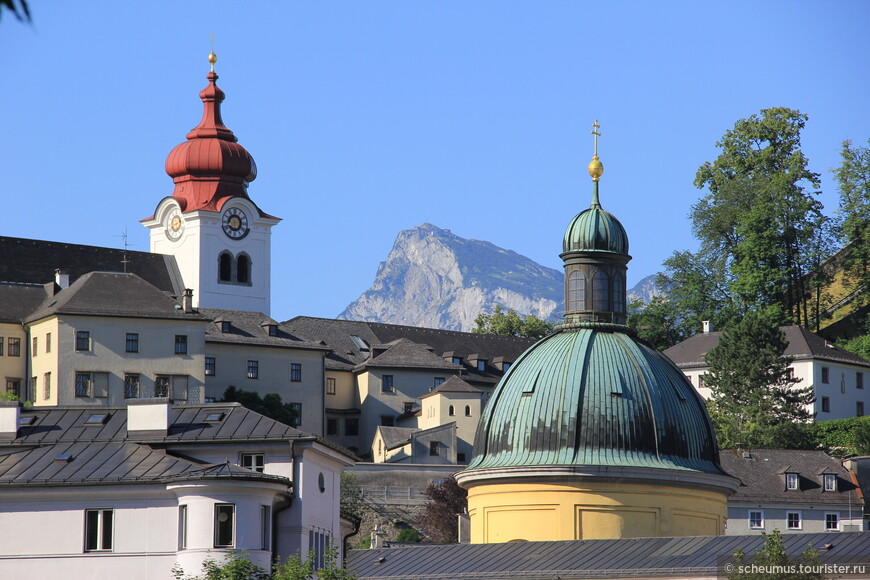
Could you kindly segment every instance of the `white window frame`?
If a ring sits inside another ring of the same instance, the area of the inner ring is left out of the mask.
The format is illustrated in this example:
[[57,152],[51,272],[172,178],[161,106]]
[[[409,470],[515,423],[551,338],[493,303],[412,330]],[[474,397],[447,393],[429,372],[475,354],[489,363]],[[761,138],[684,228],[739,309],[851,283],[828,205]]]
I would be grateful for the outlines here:
[[179,550],[183,550],[187,548],[188,528],[188,506],[185,504],[180,504],[178,514],[179,518],[178,523],[178,540]]
[[799,490],[799,474],[789,472],[785,474],[786,478],[786,490]]
[[244,468],[263,473],[265,468],[265,455],[261,452],[244,452],[240,454],[240,461],[239,465]]
[[[786,515],[786,526],[788,530],[803,530],[803,523],[802,512],[794,510],[792,511],[788,511]],[[788,518],[792,515],[797,515],[797,523],[798,525],[794,528],[790,523]]]
[[[749,529],[756,530],[763,530],[765,526],[764,514],[764,510],[749,510],[748,517],[748,525]],[[753,517],[752,517],[754,513],[760,514],[760,525],[753,525]]]
[[261,536],[261,550],[270,550],[271,530],[271,506],[265,505],[260,505],[260,514],[261,522],[260,520]]
[[829,492],[837,492],[837,479],[835,474],[824,474],[824,491]]
[[[232,503],[214,503],[214,548],[234,548],[236,544],[236,505]],[[221,525],[219,518],[220,512],[226,512],[226,510],[220,510],[227,507],[231,508],[229,511],[230,515],[231,535],[230,544],[225,544],[219,543],[219,529]]]
[[[825,515],[825,531],[827,532],[836,531],[840,531],[841,527],[840,519],[841,520],[839,512],[825,512],[824,517]],[[828,522],[828,516],[833,516],[836,520],[836,527],[829,527]]]
[[[113,549],[113,540],[115,524],[114,509],[110,508],[89,508],[84,510],[84,535],[83,542],[84,552],[111,552]],[[97,544],[94,548],[88,545],[88,529],[89,519],[91,514],[95,514],[97,526],[96,533],[96,540]],[[111,514],[110,523],[111,528],[108,540],[108,546],[106,546],[104,535],[104,530],[107,512]]]

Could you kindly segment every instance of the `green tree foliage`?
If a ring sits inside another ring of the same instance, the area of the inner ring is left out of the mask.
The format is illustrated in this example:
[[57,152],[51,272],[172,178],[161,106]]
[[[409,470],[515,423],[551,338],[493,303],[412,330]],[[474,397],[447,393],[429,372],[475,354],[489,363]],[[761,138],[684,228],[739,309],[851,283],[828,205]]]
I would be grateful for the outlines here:
[[275,393],[269,393],[262,397],[258,393],[239,389],[234,386],[229,386],[223,393],[222,402],[238,402],[249,409],[287,425],[294,426],[298,424],[298,413],[291,403],[284,403],[279,395]]
[[[670,297],[680,316],[697,329],[700,320],[711,320],[716,327],[724,327],[736,316],[777,305],[782,306],[783,322],[793,322],[809,327],[817,320],[807,276],[830,254],[833,240],[829,220],[824,216],[815,191],[820,185],[819,175],[808,170],[808,160],[800,150],[800,134],[808,117],[798,111],[786,108],[773,108],[739,121],[716,143],[721,151],[716,161],[703,164],[696,173],[695,186],[708,191],[692,208],[693,235],[701,242],[698,253],[678,252],[665,262],[666,272],[661,280],[673,289]],[[816,285],[825,282],[816,276]]]
[[[781,532],[775,529],[771,534],[761,533],[765,540],[764,546],[754,554],[749,562],[742,550],[737,550],[734,554],[733,572],[728,573],[727,579],[732,580],[824,580],[825,576],[820,572],[814,572],[812,568],[817,567],[822,563],[817,551],[810,546],[797,558],[790,558],[785,548]],[[801,570],[801,565],[809,568],[804,571]]]
[[439,482],[434,482],[429,485],[425,492],[427,499],[422,516],[418,523],[428,539],[434,542],[447,544],[458,542],[458,515],[467,512],[467,491],[459,486],[452,477]]
[[639,337],[648,342],[658,350],[664,350],[688,338],[693,332],[678,318],[670,300],[663,296],[655,296],[646,304],[639,300],[633,300],[628,307],[628,325],[636,329]]
[[340,478],[340,505],[341,513],[357,518],[362,518],[366,510],[363,490],[359,484],[355,473],[351,471],[342,471]]
[[845,262],[846,274],[844,278],[852,283],[852,291],[864,290],[858,297],[860,304],[866,304],[870,299],[870,147],[855,147],[847,140],[842,144],[840,166],[833,170],[839,185],[840,201],[838,211],[844,241],[850,245],[850,250]]
[[213,558],[208,558],[203,562],[201,575],[188,576],[180,566],[176,564],[171,571],[174,580],[344,580],[356,580],[357,576],[337,565],[338,553],[336,547],[331,546],[324,552],[323,566],[315,571],[315,557],[312,553],[304,560],[295,555],[288,558],[285,562],[276,564],[273,573],[266,570],[250,561],[245,553],[232,552],[227,555],[224,560],[219,562]]
[[809,422],[812,416],[806,407],[814,401],[812,387],[797,387],[798,379],[794,378],[789,367],[793,359],[782,356],[788,343],[775,322],[779,315],[750,312],[735,324],[725,330],[717,346],[709,351],[705,358],[709,368],[705,381],[712,394],[708,407],[721,447],[781,447],[784,441],[789,441],[793,447],[813,447]]
[[417,543],[421,542],[422,538],[420,532],[413,528],[404,528],[398,533],[396,541],[403,543]]
[[522,317],[513,309],[504,312],[501,305],[496,305],[492,314],[481,313],[475,320],[476,328],[471,332],[481,334],[491,334],[509,336],[518,336],[539,339],[553,331],[554,324],[542,320],[533,315]]
[[829,452],[840,452],[848,454],[867,454],[870,450],[867,438],[870,434],[870,417],[850,417],[850,418],[822,421],[814,424],[814,438],[818,446]]

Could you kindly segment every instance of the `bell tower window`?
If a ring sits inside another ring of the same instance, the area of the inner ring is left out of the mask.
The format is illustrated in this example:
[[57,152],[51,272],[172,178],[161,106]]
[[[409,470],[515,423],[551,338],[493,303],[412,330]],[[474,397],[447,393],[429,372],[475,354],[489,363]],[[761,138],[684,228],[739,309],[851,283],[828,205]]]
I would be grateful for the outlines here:
[[616,272],[613,277],[613,298],[614,302],[613,307],[613,312],[621,314],[625,312],[625,279],[621,272]]
[[609,311],[609,285],[610,281],[607,273],[599,270],[593,276],[593,310],[600,312]]
[[240,254],[237,258],[237,270],[236,281],[239,283],[246,284],[250,283],[250,275],[251,261],[249,256],[245,254]]
[[577,311],[585,309],[585,296],[586,282],[584,274],[578,270],[574,270],[569,273],[567,288],[568,292],[567,311]]
[[222,252],[219,257],[219,278],[220,282],[230,282],[232,279],[232,267],[233,258],[229,252]]

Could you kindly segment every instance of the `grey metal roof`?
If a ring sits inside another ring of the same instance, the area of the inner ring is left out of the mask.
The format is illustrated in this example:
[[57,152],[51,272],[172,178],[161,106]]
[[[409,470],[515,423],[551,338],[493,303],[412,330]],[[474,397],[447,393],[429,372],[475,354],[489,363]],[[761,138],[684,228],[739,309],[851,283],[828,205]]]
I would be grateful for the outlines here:
[[56,268],[66,270],[72,282],[87,273],[95,271],[132,272],[163,291],[177,295],[183,289],[173,286],[173,272],[177,272],[174,256],[110,248],[0,236],[0,281],[42,284],[54,281]]
[[[213,321],[206,326],[205,339],[207,343],[260,346],[314,350],[329,352],[330,348],[319,342],[303,340],[289,333],[286,329],[279,326],[275,320],[259,312],[220,309],[200,308],[200,312]],[[268,325],[276,325],[276,336],[270,336],[268,330]],[[230,328],[228,332],[222,332],[222,322],[230,322]]]
[[[809,331],[804,328],[792,325],[779,328],[784,332],[788,345],[783,355],[793,357],[797,360],[807,360],[812,359],[852,365],[870,368],[870,362],[853,353],[841,349],[820,336]],[[705,356],[709,351],[717,345],[722,335],[720,331],[705,333],[699,333],[664,351],[665,355],[682,368],[706,367]]]
[[[730,449],[720,451],[720,464],[724,470],[741,481],[741,485],[728,501],[775,501],[793,504],[804,503],[832,505],[859,504],[860,500],[848,470],[836,459],[819,450],[753,449],[746,450]],[[822,473],[837,475],[837,492],[824,491]],[[799,490],[787,490],[785,486],[785,472],[797,473],[799,477]]]
[[54,315],[118,316],[125,317],[174,319],[185,320],[207,320],[197,312],[185,313],[180,304],[166,293],[134,274],[113,272],[91,272],[82,276],[67,288],[61,290],[53,296],[46,297],[44,304],[27,318],[28,322]]
[[[706,577],[717,578],[717,558],[731,556],[738,548],[749,555],[762,547],[765,539],[759,534],[748,536],[704,536],[669,538],[647,538],[482,544],[433,545],[348,551],[345,561],[347,568],[361,580],[372,579],[390,580],[409,579],[423,580],[466,579],[522,579],[534,580],[651,577],[657,578]],[[800,555],[810,544],[816,547],[833,544],[821,558],[844,557],[837,563],[854,562],[865,563],[870,554],[870,533],[851,532],[847,533],[787,534],[782,537],[789,554]]]

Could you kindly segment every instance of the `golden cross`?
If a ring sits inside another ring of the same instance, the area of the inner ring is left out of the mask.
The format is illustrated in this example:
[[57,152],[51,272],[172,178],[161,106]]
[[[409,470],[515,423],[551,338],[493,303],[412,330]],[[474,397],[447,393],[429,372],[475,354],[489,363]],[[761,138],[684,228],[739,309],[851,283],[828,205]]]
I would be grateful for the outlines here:
[[597,152],[598,142],[598,138],[601,134],[597,130],[600,129],[600,125],[598,123],[597,118],[593,124],[593,129],[591,132],[594,136],[594,157],[598,158]]
[[214,32],[211,32],[210,35],[211,47],[211,51],[209,55],[209,61],[211,65],[211,72],[214,73],[214,65],[217,59],[214,50],[214,42],[215,36]]

